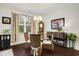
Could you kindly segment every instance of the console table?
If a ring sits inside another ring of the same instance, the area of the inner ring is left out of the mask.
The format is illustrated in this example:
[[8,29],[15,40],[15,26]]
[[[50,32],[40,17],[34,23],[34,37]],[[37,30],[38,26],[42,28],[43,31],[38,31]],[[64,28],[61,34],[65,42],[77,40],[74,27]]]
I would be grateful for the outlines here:
[[[67,33],[63,32],[47,32],[47,38],[48,36],[51,40],[52,34],[53,36],[53,43],[61,46],[67,47]],[[60,43],[61,42],[63,43]]]
[[4,35],[0,35],[0,47],[1,51],[2,49],[6,49],[10,47],[10,38],[11,38],[10,34],[2,34]]

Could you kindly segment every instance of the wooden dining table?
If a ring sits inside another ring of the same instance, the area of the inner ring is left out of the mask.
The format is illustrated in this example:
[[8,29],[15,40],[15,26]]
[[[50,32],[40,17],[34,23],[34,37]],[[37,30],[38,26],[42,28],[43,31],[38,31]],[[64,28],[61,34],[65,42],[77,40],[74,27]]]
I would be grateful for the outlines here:
[[[41,38],[41,42],[42,48],[48,49],[54,51],[54,44],[51,44],[51,42],[49,38],[47,37],[43,37],[45,38]],[[31,47],[30,41],[29,39],[26,43],[26,47],[29,48],[27,47]]]

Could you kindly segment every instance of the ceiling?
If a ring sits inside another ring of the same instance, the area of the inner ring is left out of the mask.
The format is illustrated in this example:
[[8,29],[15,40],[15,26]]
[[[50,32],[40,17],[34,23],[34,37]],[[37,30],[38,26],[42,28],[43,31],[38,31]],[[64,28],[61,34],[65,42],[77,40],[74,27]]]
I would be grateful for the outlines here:
[[60,7],[65,7],[72,6],[77,5],[75,6],[79,5],[79,4],[75,3],[74,4],[72,3],[73,4],[63,3],[4,3],[5,5],[10,6],[17,9],[22,11],[28,13],[36,15],[41,15],[39,16],[44,15],[45,15],[49,13],[54,12],[56,10],[62,8]]

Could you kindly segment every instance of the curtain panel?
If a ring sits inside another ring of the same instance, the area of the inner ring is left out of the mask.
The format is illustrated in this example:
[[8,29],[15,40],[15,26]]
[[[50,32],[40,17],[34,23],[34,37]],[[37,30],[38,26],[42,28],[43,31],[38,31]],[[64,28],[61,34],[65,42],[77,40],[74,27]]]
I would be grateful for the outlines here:
[[17,15],[13,13],[12,14],[13,19],[12,24],[12,41],[13,43],[16,42],[16,41],[18,37],[18,19],[19,19],[18,15]]

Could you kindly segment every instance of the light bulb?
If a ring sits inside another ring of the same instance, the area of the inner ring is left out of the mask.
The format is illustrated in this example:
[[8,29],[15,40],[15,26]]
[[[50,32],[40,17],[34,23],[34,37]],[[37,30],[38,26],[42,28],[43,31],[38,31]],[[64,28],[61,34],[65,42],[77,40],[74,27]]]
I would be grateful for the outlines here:
[[37,18],[35,15],[33,20],[36,20]]
[[39,18],[40,22],[42,19],[42,17],[40,15]]

